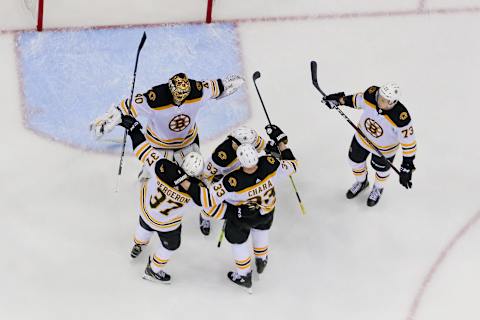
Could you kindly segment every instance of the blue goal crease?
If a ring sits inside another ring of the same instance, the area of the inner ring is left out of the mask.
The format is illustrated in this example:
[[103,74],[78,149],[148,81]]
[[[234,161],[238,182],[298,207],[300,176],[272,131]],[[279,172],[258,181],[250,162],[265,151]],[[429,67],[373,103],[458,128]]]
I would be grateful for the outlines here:
[[[119,144],[99,143],[89,134],[88,126],[93,119],[102,114],[111,106],[130,94],[136,53],[143,31],[147,31],[147,39],[140,55],[136,77],[135,92],[143,92],[155,85],[166,82],[171,75],[183,71],[192,79],[201,80],[222,78],[230,74],[242,74],[243,68],[237,30],[235,24],[226,23],[211,25],[179,25],[145,28],[43,32],[25,32],[19,35],[17,40],[20,56],[20,70],[23,83],[26,125],[31,129],[58,141],[83,149],[102,151],[112,151],[120,148]],[[246,90],[242,89],[235,94],[220,100],[212,100],[199,116],[200,139],[207,141],[224,134],[232,128],[246,121],[250,117]],[[114,140],[123,136],[123,130],[115,129],[108,137]]]

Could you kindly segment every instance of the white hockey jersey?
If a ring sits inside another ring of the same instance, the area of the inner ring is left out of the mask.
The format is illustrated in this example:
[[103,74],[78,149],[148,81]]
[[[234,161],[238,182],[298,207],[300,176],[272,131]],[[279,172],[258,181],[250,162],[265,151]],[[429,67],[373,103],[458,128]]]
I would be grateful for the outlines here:
[[[401,144],[403,151],[403,157],[411,157],[415,156],[417,145],[412,121],[409,113],[405,106],[399,102],[390,110],[383,110],[378,107],[377,102],[377,96],[379,87],[372,86],[363,93],[359,93],[354,95],[345,97],[346,104],[355,108],[363,110],[358,126],[361,131],[370,139],[386,158],[393,156]],[[377,153],[363,137],[357,132],[355,132],[355,137],[362,147],[377,155]]]
[[[133,103],[131,105],[131,114],[135,117],[139,115],[147,117],[149,122],[146,125],[146,138],[155,148],[168,149],[181,149],[193,143],[197,137],[198,129],[196,122],[199,111],[205,106],[208,99],[218,98],[224,89],[221,79],[202,82],[189,79],[191,89],[190,93],[182,105],[176,106],[173,102],[173,98],[167,84],[163,84],[154,87],[145,93],[135,95]],[[121,100],[120,108],[124,114],[128,114],[127,106],[130,105],[129,99]]]
[[162,157],[161,152],[153,148],[148,141],[144,141],[134,149],[134,153],[139,160],[144,164],[144,169],[149,171],[151,178],[142,184],[140,192],[140,214],[143,220],[154,230],[165,232],[174,230],[180,226],[184,214],[197,207],[190,196],[174,187],[172,179],[168,173],[177,170],[177,166],[170,161]]

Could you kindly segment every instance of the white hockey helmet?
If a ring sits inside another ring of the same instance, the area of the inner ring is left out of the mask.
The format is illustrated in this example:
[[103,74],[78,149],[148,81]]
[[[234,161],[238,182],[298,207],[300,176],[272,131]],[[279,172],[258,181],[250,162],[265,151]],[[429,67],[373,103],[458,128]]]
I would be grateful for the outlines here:
[[253,167],[258,163],[259,155],[255,147],[250,144],[243,144],[238,147],[236,152],[238,160],[240,161],[242,167],[249,168]]
[[257,139],[258,135],[258,134],[254,129],[246,127],[247,126],[241,126],[232,131],[231,136],[236,139],[236,140],[242,144],[254,144]]
[[393,103],[398,101],[400,97],[400,86],[394,83],[388,83],[380,87],[379,94],[385,99]]
[[182,164],[182,168],[188,176],[196,177],[200,176],[202,174],[204,167],[204,160],[201,154],[197,152],[192,151],[185,157],[183,162]]

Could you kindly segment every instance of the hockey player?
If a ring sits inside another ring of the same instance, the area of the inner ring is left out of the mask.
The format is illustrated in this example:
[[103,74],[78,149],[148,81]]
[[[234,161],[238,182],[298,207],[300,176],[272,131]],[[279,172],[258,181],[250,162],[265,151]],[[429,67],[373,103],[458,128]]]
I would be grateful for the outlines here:
[[[346,96],[343,92],[327,95],[323,100],[325,105],[331,109],[339,105],[343,105],[357,109],[363,110],[358,127],[391,163],[395,155],[401,144],[403,152],[403,160],[401,165],[399,181],[401,185],[408,189],[412,187],[412,174],[415,169],[414,162],[416,151],[416,140],[410,114],[404,105],[399,101],[400,93],[399,85],[394,84],[387,84],[380,87],[372,86],[362,93]],[[372,153],[371,164],[376,173],[374,184],[367,201],[367,206],[373,206],[377,204],[382,194],[385,183],[390,173],[390,166],[370,145],[357,131],[352,140],[349,151],[350,164],[356,181],[346,194],[347,199],[355,198],[362,190],[368,187],[366,160],[369,154]]]
[[[146,139],[141,130],[142,126],[136,119],[128,115],[122,115],[118,109],[114,116],[121,119],[119,125],[127,129],[128,134],[131,138],[134,154],[144,165],[145,170],[156,179],[149,179],[143,182],[140,194],[140,215],[134,238],[134,245],[131,251],[131,258],[137,258],[144,246],[148,244],[153,234],[157,233],[160,239],[160,244],[152,257],[149,256],[147,265],[143,278],[169,284],[171,277],[164,270],[169,259],[175,250],[179,248],[181,240],[181,224],[183,215],[196,206],[188,194],[178,186],[181,181],[187,178],[185,172],[175,163],[163,157]],[[192,152],[185,157],[194,157],[196,161],[189,161],[189,167],[187,173],[193,176],[201,175],[203,168],[203,160],[198,153]]]
[[[259,153],[264,150],[266,143],[264,139],[253,129],[243,126],[242,126],[232,131],[223,142],[218,145],[206,162],[203,177],[206,181],[210,183],[219,181],[222,177],[240,167],[240,165],[236,153],[238,146],[245,144],[250,144],[254,146]],[[204,211],[200,216],[200,228],[203,234],[207,236],[210,232],[210,220]]]
[[[181,184],[197,204],[202,206],[209,215],[217,219],[226,218],[225,237],[232,245],[233,256],[236,264],[236,271],[228,272],[227,276],[232,282],[247,288],[251,288],[252,282],[250,247],[247,242],[250,232],[252,237],[256,268],[258,273],[262,273],[267,264],[268,258],[268,233],[272,224],[276,201],[275,190],[276,181],[279,177],[288,176],[296,172],[297,162],[290,149],[286,147],[287,137],[278,126],[270,125],[266,129],[270,137],[278,146],[282,156],[282,160],[278,160],[271,156],[260,156],[254,146],[247,144],[241,144],[235,152],[242,167],[226,175],[221,180],[208,187],[185,179]],[[240,207],[236,213],[229,209],[229,204]],[[246,205],[249,209],[245,210]]]
[[[211,80],[202,82],[190,79],[183,72],[170,77],[169,82],[155,86],[146,92],[135,95],[133,101],[125,99],[120,102],[118,107],[124,115],[131,114],[135,119],[138,115],[148,117],[146,128],[146,137],[149,143],[169,160],[174,160],[181,166],[184,156],[193,151],[199,152],[198,128],[196,122],[199,111],[206,105],[209,99],[221,99],[234,93],[244,83],[244,79],[236,75],[231,75],[224,79]],[[112,116],[116,113],[117,108],[113,105],[106,114],[94,120],[91,125],[91,130],[97,138],[101,138],[105,133],[111,132],[119,119]],[[139,175],[140,181],[148,179],[148,170],[142,170]]]

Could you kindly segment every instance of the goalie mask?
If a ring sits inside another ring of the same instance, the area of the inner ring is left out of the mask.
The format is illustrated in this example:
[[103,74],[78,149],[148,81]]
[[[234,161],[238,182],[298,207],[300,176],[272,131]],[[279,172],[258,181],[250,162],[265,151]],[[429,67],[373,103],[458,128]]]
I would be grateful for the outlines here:
[[169,89],[173,97],[174,103],[179,106],[188,96],[190,94],[191,88],[189,80],[185,73],[178,73],[169,79],[168,83]]

